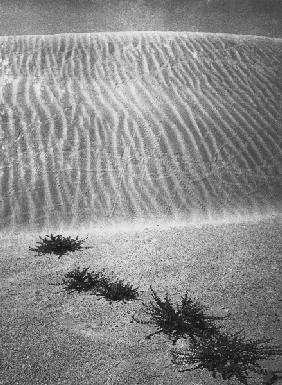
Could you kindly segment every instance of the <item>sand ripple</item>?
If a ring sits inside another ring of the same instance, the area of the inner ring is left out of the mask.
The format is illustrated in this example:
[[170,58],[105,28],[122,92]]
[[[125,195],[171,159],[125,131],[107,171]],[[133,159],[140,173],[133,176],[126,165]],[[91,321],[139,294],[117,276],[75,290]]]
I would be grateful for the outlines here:
[[223,211],[234,212],[254,212],[271,209],[279,210],[282,202],[282,167],[282,75],[282,40],[245,36],[155,32],[124,33],[112,33],[9,37],[0,37],[0,227],[9,227],[25,225],[39,226],[86,222],[109,218],[128,218],[142,216],[190,214],[195,213],[210,215]]

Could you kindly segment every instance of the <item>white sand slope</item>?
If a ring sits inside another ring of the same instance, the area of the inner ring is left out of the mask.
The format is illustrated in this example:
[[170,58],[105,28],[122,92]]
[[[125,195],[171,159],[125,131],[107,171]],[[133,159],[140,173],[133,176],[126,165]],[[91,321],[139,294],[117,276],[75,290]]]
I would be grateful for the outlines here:
[[282,198],[281,190],[282,142],[281,98],[282,86],[282,40],[247,36],[164,32],[76,34],[44,36],[0,37],[0,227],[57,225],[61,222],[74,224],[111,218],[123,218],[200,213],[206,215],[223,212],[257,212],[280,209]]

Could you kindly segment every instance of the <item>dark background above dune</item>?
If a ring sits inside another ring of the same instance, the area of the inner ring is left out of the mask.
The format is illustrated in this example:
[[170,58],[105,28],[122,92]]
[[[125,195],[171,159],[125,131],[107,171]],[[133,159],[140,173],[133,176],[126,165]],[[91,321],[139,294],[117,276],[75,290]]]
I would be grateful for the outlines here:
[[250,34],[277,37],[282,37],[282,0],[276,0],[141,0],[13,0],[0,0],[0,35],[49,34],[56,33],[79,32],[136,30],[167,30],[190,31],[217,32],[241,34]]

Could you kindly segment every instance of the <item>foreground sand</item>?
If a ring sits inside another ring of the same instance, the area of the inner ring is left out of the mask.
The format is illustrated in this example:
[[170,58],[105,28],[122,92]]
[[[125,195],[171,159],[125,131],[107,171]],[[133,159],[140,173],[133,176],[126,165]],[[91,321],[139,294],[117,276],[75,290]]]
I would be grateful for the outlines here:
[[[179,373],[170,365],[169,352],[170,345],[165,337],[157,336],[150,341],[143,339],[153,329],[147,326],[130,323],[132,314],[140,308],[140,302],[110,304],[93,296],[85,294],[66,294],[59,286],[49,285],[60,281],[64,273],[77,266],[90,266],[94,269],[104,268],[140,287],[141,299],[145,301],[149,298],[148,288],[151,284],[161,294],[168,290],[176,301],[186,290],[209,306],[211,312],[222,315],[230,313],[231,317],[226,324],[230,330],[245,328],[247,337],[269,337],[277,344],[281,344],[281,296],[278,291],[281,284],[282,218],[277,218],[217,225],[166,227],[157,225],[137,230],[103,233],[89,233],[87,245],[94,247],[59,259],[53,256],[36,257],[27,248],[37,240],[38,234],[1,236],[1,300],[2,376],[1,384],[49,384],[88,384],[197,384],[208,385],[224,383],[214,379],[205,371],[197,371],[183,374]],[[279,369],[282,365],[282,360],[265,362],[267,368]],[[257,377],[250,380],[250,384],[260,384],[262,380]],[[76,235],[77,231],[70,233]]]

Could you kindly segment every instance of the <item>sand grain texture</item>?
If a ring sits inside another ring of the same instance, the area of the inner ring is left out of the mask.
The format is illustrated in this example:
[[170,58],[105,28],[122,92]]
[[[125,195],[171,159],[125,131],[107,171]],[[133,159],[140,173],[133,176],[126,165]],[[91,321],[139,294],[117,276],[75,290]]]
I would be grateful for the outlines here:
[[[151,341],[145,340],[146,335],[154,331],[153,327],[130,323],[132,315],[139,312],[142,302],[116,303],[110,304],[104,300],[88,294],[66,294],[60,286],[49,285],[60,281],[65,273],[78,266],[89,266],[95,271],[104,268],[140,288],[141,301],[150,300],[149,285],[153,286],[162,297],[168,291],[175,302],[187,291],[192,296],[208,306],[210,314],[221,315],[230,314],[230,319],[224,323],[229,331],[244,329],[247,338],[270,338],[274,344],[281,345],[281,298],[280,294],[281,280],[282,220],[278,218],[270,220],[192,227],[178,227],[163,229],[149,227],[142,230],[110,234],[90,233],[87,243],[94,248],[62,257],[59,261],[55,255],[37,257],[27,249],[39,237],[35,234],[1,237],[1,310],[0,314],[1,330],[1,384],[20,385],[64,384],[69,385],[83,384],[148,385],[214,385],[227,383],[219,379],[215,381],[208,372],[199,370],[189,373],[178,373],[170,363],[171,344],[165,336],[154,336]],[[281,370],[281,358],[261,363],[268,369]],[[262,385],[262,377],[255,376],[249,380],[249,385]],[[240,385],[235,380],[227,384]]]

